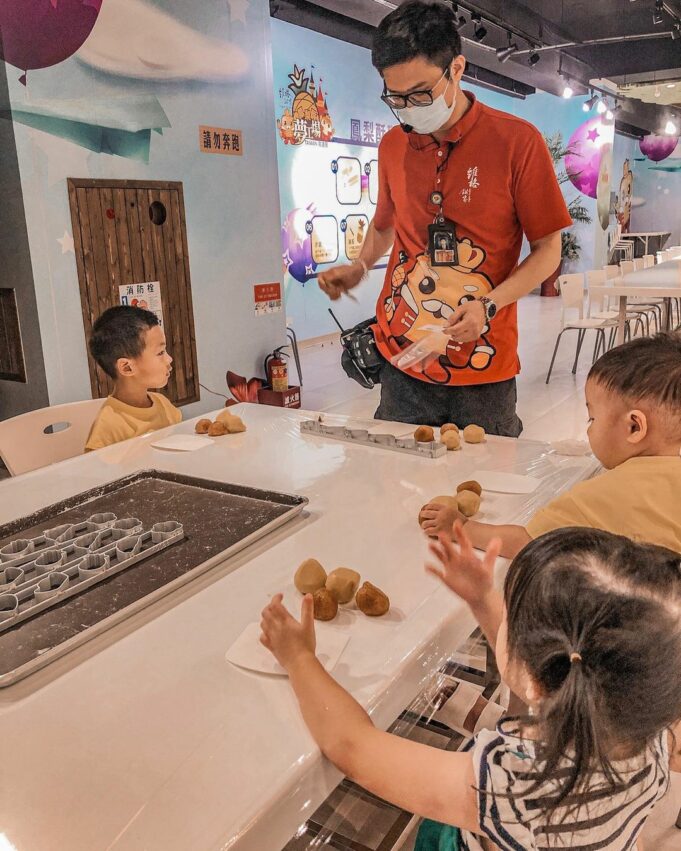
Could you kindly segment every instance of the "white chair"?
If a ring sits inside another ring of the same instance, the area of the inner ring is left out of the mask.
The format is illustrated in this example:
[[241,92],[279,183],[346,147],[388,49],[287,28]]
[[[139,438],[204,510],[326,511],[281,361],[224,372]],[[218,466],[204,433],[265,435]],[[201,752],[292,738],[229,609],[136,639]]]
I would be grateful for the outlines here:
[[645,268],[644,257],[639,257],[641,258],[634,258],[633,262],[634,264],[634,270],[640,270],[644,268]]
[[622,276],[631,272],[635,271],[634,260],[624,260],[619,263],[620,273]]
[[634,255],[634,245],[631,240],[622,238],[621,224],[618,222],[616,230],[610,233],[609,254],[609,258],[611,262],[618,256],[622,259],[632,260]]
[[[562,327],[558,335],[546,379],[546,384],[549,383],[554,364],[562,335],[567,331],[578,331],[576,350],[572,373],[576,373],[579,356],[587,330],[593,330],[597,333],[592,362],[596,360],[601,349],[605,352],[606,346],[605,330],[616,326],[616,321],[591,318],[584,317],[584,275],[578,273],[560,276],[556,285],[559,291],[561,299],[561,319]],[[568,311],[577,313],[576,319],[569,319],[567,315]]]
[[106,399],[94,399],[78,402],[63,404],[28,412],[0,422],[0,456],[11,475],[16,476],[82,454],[91,428]]
[[648,254],[643,256],[644,268],[649,268],[655,265],[655,256],[652,254]]
[[[591,286],[613,286],[614,278],[608,279],[606,270],[586,271],[587,303],[587,318],[619,321],[619,309],[614,309],[610,302],[610,296],[606,294],[593,299],[591,292]],[[627,306],[627,315],[625,329],[625,339],[631,338],[631,323],[635,322],[635,331],[639,329],[643,335],[647,327],[649,334],[649,323],[647,315],[642,311]],[[612,348],[616,335],[616,326],[611,329],[607,349]]]

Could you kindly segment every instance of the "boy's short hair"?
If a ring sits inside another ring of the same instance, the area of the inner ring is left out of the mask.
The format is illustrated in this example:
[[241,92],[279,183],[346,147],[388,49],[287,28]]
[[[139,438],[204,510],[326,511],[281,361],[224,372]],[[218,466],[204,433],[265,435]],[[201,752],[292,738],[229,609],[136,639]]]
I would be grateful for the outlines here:
[[143,335],[147,330],[160,324],[157,315],[147,310],[132,306],[115,306],[106,310],[95,322],[89,344],[89,348],[92,356],[105,373],[113,379],[117,378],[116,362],[121,358],[134,358],[141,355],[145,347]]
[[421,56],[444,70],[449,66],[454,58],[461,54],[461,39],[456,25],[457,21],[453,7],[437,0],[409,0],[390,13],[379,23],[374,35],[372,50],[372,64],[382,74],[385,69]]
[[658,333],[651,337],[637,338],[614,348],[604,354],[591,368],[588,377],[610,391],[631,400],[645,399],[674,412],[681,412],[681,333]]

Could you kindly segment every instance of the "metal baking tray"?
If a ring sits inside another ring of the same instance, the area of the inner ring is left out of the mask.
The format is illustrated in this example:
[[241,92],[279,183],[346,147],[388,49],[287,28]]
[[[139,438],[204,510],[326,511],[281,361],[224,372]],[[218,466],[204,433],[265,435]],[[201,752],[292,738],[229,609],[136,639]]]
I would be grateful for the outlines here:
[[[76,530],[88,535],[88,521],[94,514],[137,519],[143,528],[149,530],[157,523],[170,517],[183,527],[183,539],[173,541],[172,545],[90,585],[0,632],[0,688],[8,686],[36,671],[176,589],[273,531],[301,513],[309,502],[303,497],[213,481],[150,469],[141,471],[49,506],[31,515],[0,526],[0,551],[19,538],[36,541],[37,553],[47,550],[46,531],[58,538],[61,526],[66,537],[61,543],[65,547],[73,545]],[[20,560],[6,557],[0,570]],[[66,528],[77,523],[75,532]]]

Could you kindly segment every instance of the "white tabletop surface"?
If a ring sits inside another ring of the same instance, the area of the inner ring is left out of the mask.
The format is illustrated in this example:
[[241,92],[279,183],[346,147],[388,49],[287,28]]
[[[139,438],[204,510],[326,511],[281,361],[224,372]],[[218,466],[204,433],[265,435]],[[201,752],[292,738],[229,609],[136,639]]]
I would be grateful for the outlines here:
[[648,237],[655,236],[670,235],[671,231],[661,231],[657,232],[631,232],[621,233],[621,237]]
[[635,270],[622,275],[622,283],[625,285],[648,286],[681,286],[681,259],[671,259],[647,268]]
[[[285,590],[288,600],[299,603],[291,582],[294,570],[305,557],[317,556],[327,568],[350,565],[390,594],[393,608],[389,617],[374,620],[350,612],[319,628],[349,630],[351,638],[334,673],[385,729],[417,692],[424,678],[469,634],[474,622],[463,606],[423,573],[425,542],[415,521],[420,506],[434,495],[451,492],[479,468],[537,475],[542,482],[532,496],[486,495],[480,517],[493,522],[523,522],[538,506],[597,469],[593,459],[552,456],[541,442],[496,438],[434,460],[301,435],[298,427],[305,414],[261,406],[241,406],[248,432],[217,439],[211,447],[187,453],[153,450],[147,436],[0,483],[0,523],[21,517],[39,508],[140,469],[153,468],[304,495],[310,499],[309,512],[190,584],[16,685],[0,691],[0,721],[3,731],[0,761],[0,848],[21,851],[94,851],[108,849],[278,851],[341,779],[322,757],[304,726],[287,680],[242,671],[225,662],[225,651],[275,592]],[[165,432],[193,432],[191,422]]]

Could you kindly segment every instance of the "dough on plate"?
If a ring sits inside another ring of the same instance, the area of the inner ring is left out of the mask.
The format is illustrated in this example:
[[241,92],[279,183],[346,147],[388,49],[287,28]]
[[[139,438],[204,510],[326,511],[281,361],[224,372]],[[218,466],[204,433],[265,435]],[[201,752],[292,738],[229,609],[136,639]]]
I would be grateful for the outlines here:
[[473,480],[467,480],[467,481],[460,483],[457,488],[457,493],[466,490],[472,491],[480,496],[481,496],[482,492],[482,487],[477,481]]
[[357,606],[364,614],[374,617],[382,616],[388,612],[390,607],[390,601],[387,595],[367,580],[357,592],[355,599]]
[[312,557],[302,562],[295,573],[294,580],[295,587],[302,594],[312,593],[324,587],[327,578],[327,574],[320,562]]
[[440,436],[440,442],[445,445],[448,451],[454,451],[460,449],[461,445],[460,435],[459,435],[458,431],[449,430]]
[[314,592],[313,596],[314,608],[314,619],[328,622],[336,617],[338,610],[338,604],[334,596],[324,587]]
[[205,418],[198,420],[195,426],[195,432],[198,434],[207,434],[212,424],[212,420]]
[[484,428],[474,424],[464,427],[463,434],[464,440],[469,443],[480,443],[484,441],[486,434]]
[[414,433],[414,438],[417,442],[422,443],[428,443],[434,441],[434,431],[432,427],[428,426],[419,426]]
[[458,493],[457,502],[458,500],[458,510],[466,517],[471,517],[477,513],[479,509],[481,500],[479,495],[472,491],[464,490]]
[[344,604],[350,602],[355,594],[359,585],[361,579],[360,574],[352,569],[342,567],[331,571],[326,579],[325,588],[334,596],[338,603]]
[[229,433],[227,428],[222,422],[216,421],[210,425],[207,434],[212,437],[223,436]]

